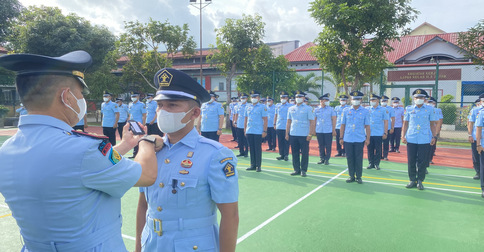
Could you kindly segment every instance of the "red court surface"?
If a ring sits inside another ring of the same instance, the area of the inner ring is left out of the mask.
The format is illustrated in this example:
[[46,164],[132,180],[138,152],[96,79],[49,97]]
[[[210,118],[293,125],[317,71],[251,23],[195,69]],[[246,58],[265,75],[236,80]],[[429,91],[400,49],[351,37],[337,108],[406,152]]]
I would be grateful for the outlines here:
[[[436,156],[433,158],[434,166],[445,166],[467,168],[472,169],[472,158],[470,149],[460,148],[446,148],[438,146],[436,152]],[[407,163],[406,149],[406,145],[400,145],[400,153],[389,153],[388,157],[390,162]],[[220,142],[229,148],[233,149],[238,144],[232,141],[232,136],[228,134],[223,134],[220,139]],[[310,144],[310,155],[315,156],[319,155],[317,139],[314,137]],[[17,128],[0,130],[0,136],[9,136],[15,134]],[[90,126],[86,131],[88,132],[102,135],[102,128],[97,126]],[[336,153],[336,144],[333,142],[332,155],[333,157]],[[263,144],[262,149],[264,150],[268,149],[267,144]],[[365,149],[365,159],[366,157],[366,147]],[[277,151],[273,153],[278,153]]]

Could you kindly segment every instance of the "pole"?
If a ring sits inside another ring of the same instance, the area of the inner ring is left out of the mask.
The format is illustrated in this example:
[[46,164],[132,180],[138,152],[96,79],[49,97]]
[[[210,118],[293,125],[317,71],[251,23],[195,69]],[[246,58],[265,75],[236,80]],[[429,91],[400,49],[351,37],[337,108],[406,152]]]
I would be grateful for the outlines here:
[[434,93],[434,97],[437,101],[438,99],[438,91],[439,75],[439,60],[437,57],[436,62],[436,77],[434,91],[435,95]]
[[[202,57],[203,59],[202,52],[202,0],[200,0],[200,34],[200,83],[203,87],[203,70]],[[227,99],[228,101],[228,98]]]
[[322,74],[321,89],[321,96],[325,94],[323,92],[325,91],[323,90],[324,84],[324,70],[322,70]]
[[274,100],[275,96],[275,72],[273,69],[273,75],[272,82],[273,80],[272,91],[272,97]]
[[383,87],[383,71],[381,71],[380,80],[380,96],[383,96],[385,91],[385,89]]

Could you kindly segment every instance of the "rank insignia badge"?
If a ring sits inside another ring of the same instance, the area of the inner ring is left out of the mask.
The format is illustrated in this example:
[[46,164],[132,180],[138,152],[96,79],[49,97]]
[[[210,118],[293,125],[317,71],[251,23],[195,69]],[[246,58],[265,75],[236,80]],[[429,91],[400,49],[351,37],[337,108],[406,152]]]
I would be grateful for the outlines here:
[[187,159],[186,159],[181,162],[181,166],[184,168],[188,168],[192,167],[193,164],[191,160]]
[[235,175],[235,169],[233,168],[235,168],[230,162],[228,163],[224,166],[223,170],[226,176],[226,177],[230,177],[234,175]]
[[220,161],[221,164],[227,161],[233,160],[233,158],[232,157],[228,157],[223,159]]
[[188,152],[187,157],[188,158],[192,158],[194,154],[194,152]]
[[179,174],[185,175],[189,174],[189,171],[185,170],[182,170],[178,172],[181,173]]
[[102,155],[106,156],[108,153],[108,152],[111,148],[111,143],[107,141],[103,141],[103,143],[102,141],[98,148],[99,150],[102,154]]

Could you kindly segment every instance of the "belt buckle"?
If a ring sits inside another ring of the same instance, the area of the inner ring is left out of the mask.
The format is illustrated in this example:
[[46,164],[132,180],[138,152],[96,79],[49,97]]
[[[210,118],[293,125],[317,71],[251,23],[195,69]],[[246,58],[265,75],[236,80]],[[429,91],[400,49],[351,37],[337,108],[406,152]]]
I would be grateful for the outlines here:
[[[163,231],[162,230],[162,220],[158,219],[153,219],[153,228],[155,233],[159,235],[157,236],[162,236]],[[159,230],[157,230],[157,223],[159,223]]]

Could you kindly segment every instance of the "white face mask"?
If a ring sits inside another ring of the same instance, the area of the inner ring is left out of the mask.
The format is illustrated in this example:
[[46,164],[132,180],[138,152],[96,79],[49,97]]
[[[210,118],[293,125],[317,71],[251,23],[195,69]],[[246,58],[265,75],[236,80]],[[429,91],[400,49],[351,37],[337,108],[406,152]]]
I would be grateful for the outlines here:
[[370,102],[371,107],[372,106],[376,106],[377,104],[377,102],[371,101]]
[[271,101],[267,103],[268,106],[272,106],[273,104],[273,102]]
[[296,98],[295,100],[297,104],[299,104],[303,102],[304,100],[304,98]]
[[254,104],[258,103],[259,99],[257,98],[251,98],[251,102]]
[[152,100],[152,98],[148,98],[147,101],[149,104]]
[[103,97],[103,101],[106,102],[110,101],[109,100],[109,98],[107,97]]
[[284,104],[287,102],[287,99],[281,99],[281,103]]
[[427,104],[433,107],[435,107],[435,104],[432,103],[430,104],[431,103]]
[[397,103],[393,103],[393,107],[395,108],[399,106],[399,104]]
[[383,106],[387,106],[388,103],[386,102],[382,102],[381,105]]
[[244,99],[239,100],[243,103],[244,103],[248,100],[244,98]]
[[414,101],[416,105],[420,105],[424,104],[424,99],[415,99]]
[[324,104],[325,106],[329,106],[330,104],[330,102],[329,101],[325,101]]
[[[70,106],[65,103],[63,99],[63,94],[65,93],[65,89],[61,94],[61,98],[62,102],[76,114],[79,120],[78,121],[78,122],[83,119],[85,114],[86,114],[87,109],[87,105],[85,100],[84,98],[80,99],[77,99],[77,98],[69,89],[69,93],[76,99],[77,103],[78,106],[80,110],[79,114],[77,111],[76,111]],[[77,122],[76,123],[77,125]]]
[[216,100],[215,99],[213,96],[208,103],[212,103]]
[[295,104],[295,101],[291,101],[290,104]]
[[356,106],[360,105],[361,101],[359,100],[351,100],[352,105]]
[[157,121],[158,127],[162,132],[167,133],[171,133],[176,132],[185,127],[187,123],[189,123],[191,120],[185,123],[180,122],[193,108],[186,112],[173,113],[169,112],[168,112],[162,109],[157,112]]
[[132,102],[135,102],[139,99],[137,97],[131,97]]
[[347,102],[345,101],[340,101],[340,105],[346,105]]

